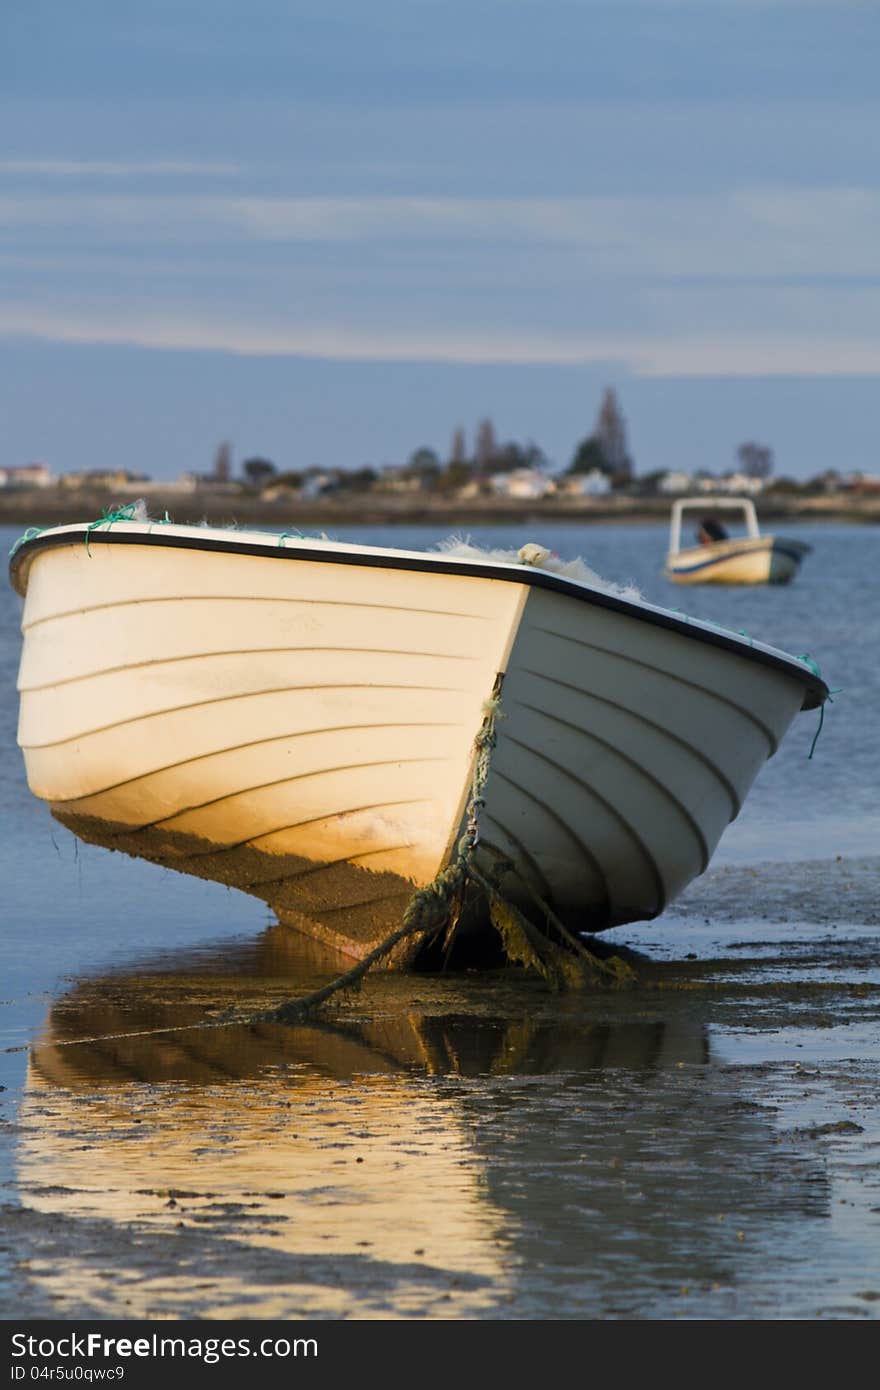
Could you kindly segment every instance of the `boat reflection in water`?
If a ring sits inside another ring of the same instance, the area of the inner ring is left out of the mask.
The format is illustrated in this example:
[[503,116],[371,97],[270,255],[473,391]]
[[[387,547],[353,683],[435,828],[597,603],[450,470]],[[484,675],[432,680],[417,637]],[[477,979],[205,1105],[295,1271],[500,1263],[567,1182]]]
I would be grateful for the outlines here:
[[22,1200],[37,1220],[51,1214],[50,1251],[32,1267],[32,1279],[61,1316],[359,1318],[661,1315],[684,1284],[722,1292],[734,1287],[743,1212],[758,1210],[771,1246],[790,1211],[818,1210],[828,1197],[818,1176],[783,1165],[758,1106],[744,1103],[726,1070],[714,1067],[691,997],[659,1019],[634,998],[550,998],[525,986],[481,980],[477,1000],[452,979],[385,975],[326,1021],[299,1027],[239,1026],[124,1037],[114,1035],[198,1022],[210,1004],[239,1007],[263,1003],[304,945],[274,927],[253,947],[79,983],[54,1004],[29,1066],[18,1171]]

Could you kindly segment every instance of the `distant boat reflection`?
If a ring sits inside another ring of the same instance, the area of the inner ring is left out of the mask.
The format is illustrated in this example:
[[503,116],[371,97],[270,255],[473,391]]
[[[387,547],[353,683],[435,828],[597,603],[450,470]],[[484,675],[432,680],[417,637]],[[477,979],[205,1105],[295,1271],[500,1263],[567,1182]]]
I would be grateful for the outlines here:
[[[385,977],[358,1007],[301,1027],[242,1025],[150,1035],[148,1030],[199,1022],[211,1007],[246,1007],[321,969],[278,927],[250,946],[80,982],[54,1004],[30,1062],[18,1166],[23,1201],[35,1212],[67,1217],[64,1257],[34,1274],[64,1315],[195,1317],[499,1317],[530,1288],[539,1316],[592,1316],[611,1299],[625,1309],[640,1284],[658,1298],[671,1280],[729,1280],[735,1233],[726,1213],[754,1201],[754,1157],[769,1148],[768,1119],[741,1101],[729,1076],[711,1066],[706,1030],[683,1001],[658,1019],[633,1001],[562,1003],[528,1012],[536,996],[517,988],[476,998],[466,982]],[[779,1169],[768,1188],[773,1211],[816,1209],[825,1189]]]

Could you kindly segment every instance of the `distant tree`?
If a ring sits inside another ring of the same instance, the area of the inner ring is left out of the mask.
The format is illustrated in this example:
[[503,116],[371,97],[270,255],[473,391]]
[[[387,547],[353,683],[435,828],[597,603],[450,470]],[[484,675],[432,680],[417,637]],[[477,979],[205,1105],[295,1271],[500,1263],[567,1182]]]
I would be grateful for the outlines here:
[[250,484],[257,490],[261,490],[276,473],[275,464],[263,458],[255,457],[245,461],[243,465],[243,471]]
[[839,492],[846,484],[838,469],[825,469],[820,473],[810,478],[805,485],[812,492],[832,493]]
[[524,467],[544,471],[550,467],[550,463],[544,451],[533,441],[528,441],[521,451]]
[[410,455],[406,466],[416,472],[424,470],[425,468],[432,469],[440,466],[440,461],[435,451],[427,446],[421,446]]
[[762,479],[769,478],[772,473],[774,460],[772,449],[751,441],[740,445],[737,449],[737,456],[741,472],[750,477]]
[[605,461],[605,471],[616,485],[630,481],[634,471],[632,461],[628,453],[624,418],[617,401],[616,394],[612,388],[606,388],[601,403],[594,431],[594,435],[600,445]]
[[442,471],[437,480],[438,489],[445,493],[453,493],[458,491],[473,480],[474,472],[472,464],[464,460],[451,460]]
[[339,471],[336,478],[336,486],[338,490],[357,492],[366,492],[370,490],[377,480],[378,474],[372,467],[366,465],[353,470]]
[[467,456],[465,432],[463,428],[457,427],[452,438],[448,462],[451,464],[461,464],[467,462]]
[[603,395],[593,432],[579,443],[568,469],[568,474],[584,474],[596,469],[606,475],[614,486],[626,485],[632,481],[634,470],[627,448],[625,423],[613,389],[607,388]]
[[436,486],[443,467],[435,451],[426,446],[422,446],[413,452],[402,471],[403,477],[417,481],[420,487],[425,490],[431,490]]
[[475,470],[480,477],[484,477],[493,470],[494,464],[498,451],[494,427],[488,418],[481,421],[477,429],[475,445],[474,460]]
[[304,477],[303,473],[292,471],[287,471],[277,474],[273,478],[273,486],[285,487],[295,491],[299,489],[303,486]]
[[606,458],[601,444],[596,435],[590,435],[581,441],[577,447],[567,470],[567,474],[587,474],[595,469],[607,475],[611,474],[612,470]]
[[509,442],[497,448],[494,456],[491,461],[491,469],[493,473],[504,473],[527,467],[525,451],[516,442]]
[[658,469],[648,473],[639,475],[637,489],[639,495],[650,496],[656,495],[660,489],[660,483],[667,475],[667,470],[663,469]]

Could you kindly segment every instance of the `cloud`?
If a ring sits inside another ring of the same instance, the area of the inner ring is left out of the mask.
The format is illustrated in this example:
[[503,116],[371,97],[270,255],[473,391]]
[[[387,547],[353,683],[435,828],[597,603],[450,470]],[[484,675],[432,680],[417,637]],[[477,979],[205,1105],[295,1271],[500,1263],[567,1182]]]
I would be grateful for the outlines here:
[[536,256],[575,254],[588,258],[593,275],[703,275],[880,274],[880,189],[866,188],[737,189],[726,192],[672,196],[596,196],[560,198],[356,197],[285,197],[176,196],[0,195],[0,228],[65,241],[125,238],[138,245],[317,244],[323,246],[449,247],[466,256],[470,248],[530,247]]
[[219,352],[243,356],[291,356],[346,361],[401,361],[471,365],[575,366],[612,362],[637,377],[880,376],[880,341],[839,334],[788,335],[783,333],[693,333],[577,335],[537,331],[516,333],[443,328],[380,330],[329,322],[278,327],[266,323],[208,317],[183,317],[157,311],[107,317],[86,312],[0,307],[0,337],[23,337],[58,343],[89,345],[116,345],[177,352]]
[[25,175],[37,175],[68,178],[86,176],[126,177],[139,176],[236,176],[240,171],[238,165],[226,163],[163,161],[95,161],[20,159],[16,160],[0,160],[0,174]]
[[159,350],[312,357],[338,360],[557,365],[613,362],[637,376],[831,376],[880,373],[877,302],[880,279],[880,189],[854,188],[745,188],[673,197],[642,195],[557,198],[307,197],[156,196],[12,195],[0,196],[0,221],[8,266],[18,254],[21,276],[0,313],[0,333],[68,343],[128,344]]

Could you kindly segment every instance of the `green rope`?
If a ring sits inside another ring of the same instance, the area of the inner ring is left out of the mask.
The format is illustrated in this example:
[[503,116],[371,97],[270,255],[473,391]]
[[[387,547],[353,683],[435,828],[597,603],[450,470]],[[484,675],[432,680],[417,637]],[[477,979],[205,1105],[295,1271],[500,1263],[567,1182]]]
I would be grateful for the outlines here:
[[106,524],[108,528],[116,522],[134,520],[137,506],[135,502],[111,510],[103,509],[101,517],[87,526],[85,543],[86,553],[90,558],[90,533],[99,527]]
[[[498,883],[476,870],[473,860],[481,839],[479,821],[493,751],[497,738],[497,722],[502,716],[498,682],[492,696],[484,704],[484,721],[474,740],[473,768],[464,828],[449,864],[429,884],[414,893],[407,906],[401,926],[347,972],[306,997],[289,1001],[261,1017],[257,1021],[290,1023],[300,1019],[340,990],[356,984],[376,962],[389,954],[402,940],[418,933],[425,944],[445,931],[444,949],[447,956],[458,924],[468,888],[472,883],[484,895],[492,924],[500,934],[508,959],[532,967],[557,988],[584,981],[584,968],[569,951],[563,951],[538,929],[501,893]],[[595,965],[591,954],[559,925],[562,933],[582,956]],[[620,978],[612,965],[606,973],[618,983]],[[541,904],[549,921],[552,916],[548,907]],[[505,860],[503,872],[514,867]]]
[[822,673],[819,665],[810,655],[805,653],[797,656],[796,659],[804,664],[820,679],[822,679]]
[[484,721],[474,740],[475,751],[465,829],[457,844],[453,859],[431,882],[413,894],[406,908],[401,926],[347,971],[326,985],[302,998],[288,1001],[268,1013],[257,1015],[255,1021],[290,1023],[302,1018],[339,991],[353,986],[380,960],[387,956],[402,940],[419,933],[426,943],[445,929],[447,952],[459,920],[469,879],[473,875],[472,860],[479,838],[479,812],[483,804],[483,792],[489,771],[491,753],[496,741],[496,721],[501,715],[497,681],[496,689],[484,705]]
[[[487,845],[499,860],[497,875],[482,874],[473,863],[480,840],[479,818],[497,735],[497,722],[502,716],[499,679],[491,697],[484,704],[484,721],[474,740],[473,768],[464,829],[450,862],[429,884],[415,892],[409,901],[400,927],[345,973],[303,998],[288,1001],[255,1019],[259,1022],[288,1023],[298,1021],[342,989],[351,987],[407,937],[419,934],[425,945],[445,931],[444,954],[448,955],[470,884],[481,890],[492,922],[501,939],[508,960],[534,969],[555,988],[583,987],[587,980],[616,987],[631,983],[634,973],[616,956],[605,962],[598,959],[569,931],[511,862]],[[545,922],[556,931],[563,945],[557,945],[547,932],[539,930],[501,891],[500,876],[513,871],[544,914]]]
[[[808,760],[812,759],[814,750],[824,723],[825,704],[823,702],[820,709],[819,723],[811,745]],[[836,694],[841,693],[843,688],[836,688],[828,691],[828,703],[834,703],[833,696]]]
[[10,557],[14,556],[18,549],[27,542],[35,538],[50,528],[48,527],[30,527],[14,542],[8,553]]
[[[813,738],[807,760],[812,760],[815,749],[824,724],[825,708],[824,700],[819,707],[819,722]],[[823,679],[820,666],[809,654],[800,654],[796,659],[806,665],[819,679]],[[834,703],[833,696],[842,692],[842,688],[828,689],[828,703]]]
[[819,722],[813,738],[808,756],[808,760],[812,760],[815,748],[822,730],[824,722],[824,701],[820,706]]
[[304,533],[295,528],[293,531],[286,531],[280,534],[278,541],[278,546],[283,548],[283,543],[285,539],[291,537],[304,538]]

